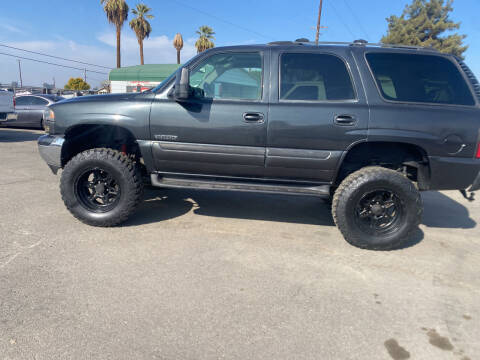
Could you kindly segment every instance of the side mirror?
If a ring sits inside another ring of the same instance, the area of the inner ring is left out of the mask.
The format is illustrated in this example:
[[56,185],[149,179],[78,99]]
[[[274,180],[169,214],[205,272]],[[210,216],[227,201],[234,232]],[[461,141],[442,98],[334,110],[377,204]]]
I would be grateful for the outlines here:
[[190,73],[188,68],[185,67],[181,69],[180,76],[177,76],[175,84],[174,96],[176,100],[180,101],[184,101],[190,98],[191,93],[191,89],[189,83],[189,77]]

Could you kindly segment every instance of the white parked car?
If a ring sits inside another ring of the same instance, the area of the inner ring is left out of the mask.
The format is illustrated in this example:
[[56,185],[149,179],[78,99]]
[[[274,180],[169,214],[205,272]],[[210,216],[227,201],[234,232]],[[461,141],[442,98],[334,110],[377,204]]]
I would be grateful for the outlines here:
[[8,122],[17,120],[17,115],[15,112],[15,102],[14,93],[7,91],[0,91],[0,124]]

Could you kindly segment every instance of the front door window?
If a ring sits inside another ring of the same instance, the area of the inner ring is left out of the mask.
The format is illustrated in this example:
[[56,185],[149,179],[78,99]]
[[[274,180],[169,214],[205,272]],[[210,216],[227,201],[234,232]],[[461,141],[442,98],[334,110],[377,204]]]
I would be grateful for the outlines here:
[[222,53],[210,56],[192,70],[190,77],[190,86],[199,90],[194,93],[201,93],[205,98],[210,99],[239,100],[261,100],[262,96],[262,63],[261,54],[256,53]]

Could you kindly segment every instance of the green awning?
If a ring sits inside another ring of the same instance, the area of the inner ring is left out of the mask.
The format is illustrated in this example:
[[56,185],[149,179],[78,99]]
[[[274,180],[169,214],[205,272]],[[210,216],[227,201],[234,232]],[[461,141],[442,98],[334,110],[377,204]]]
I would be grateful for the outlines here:
[[177,70],[180,65],[174,64],[149,64],[147,65],[143,65],[124,67],[116,69],[111,70],[109,76],[109,81],[143,81],[160,82],[167,78],[171,74],[176,70]]

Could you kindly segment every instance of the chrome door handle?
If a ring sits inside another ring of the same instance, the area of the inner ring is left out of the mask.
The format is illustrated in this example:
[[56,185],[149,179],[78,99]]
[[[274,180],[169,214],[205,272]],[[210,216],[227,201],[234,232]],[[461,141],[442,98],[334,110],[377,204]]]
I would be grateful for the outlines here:
[[336,117],[335,115],[334,122],[335,124],[341,126],[351,126],[355,124],[356,122],[356,120],[354,116],[350,115],[337,115]]
[[245,122],[252,123],[263,123],[264,119],[264,115],[261,113],[252,112],[248,112],[243,114],[243,118]]

